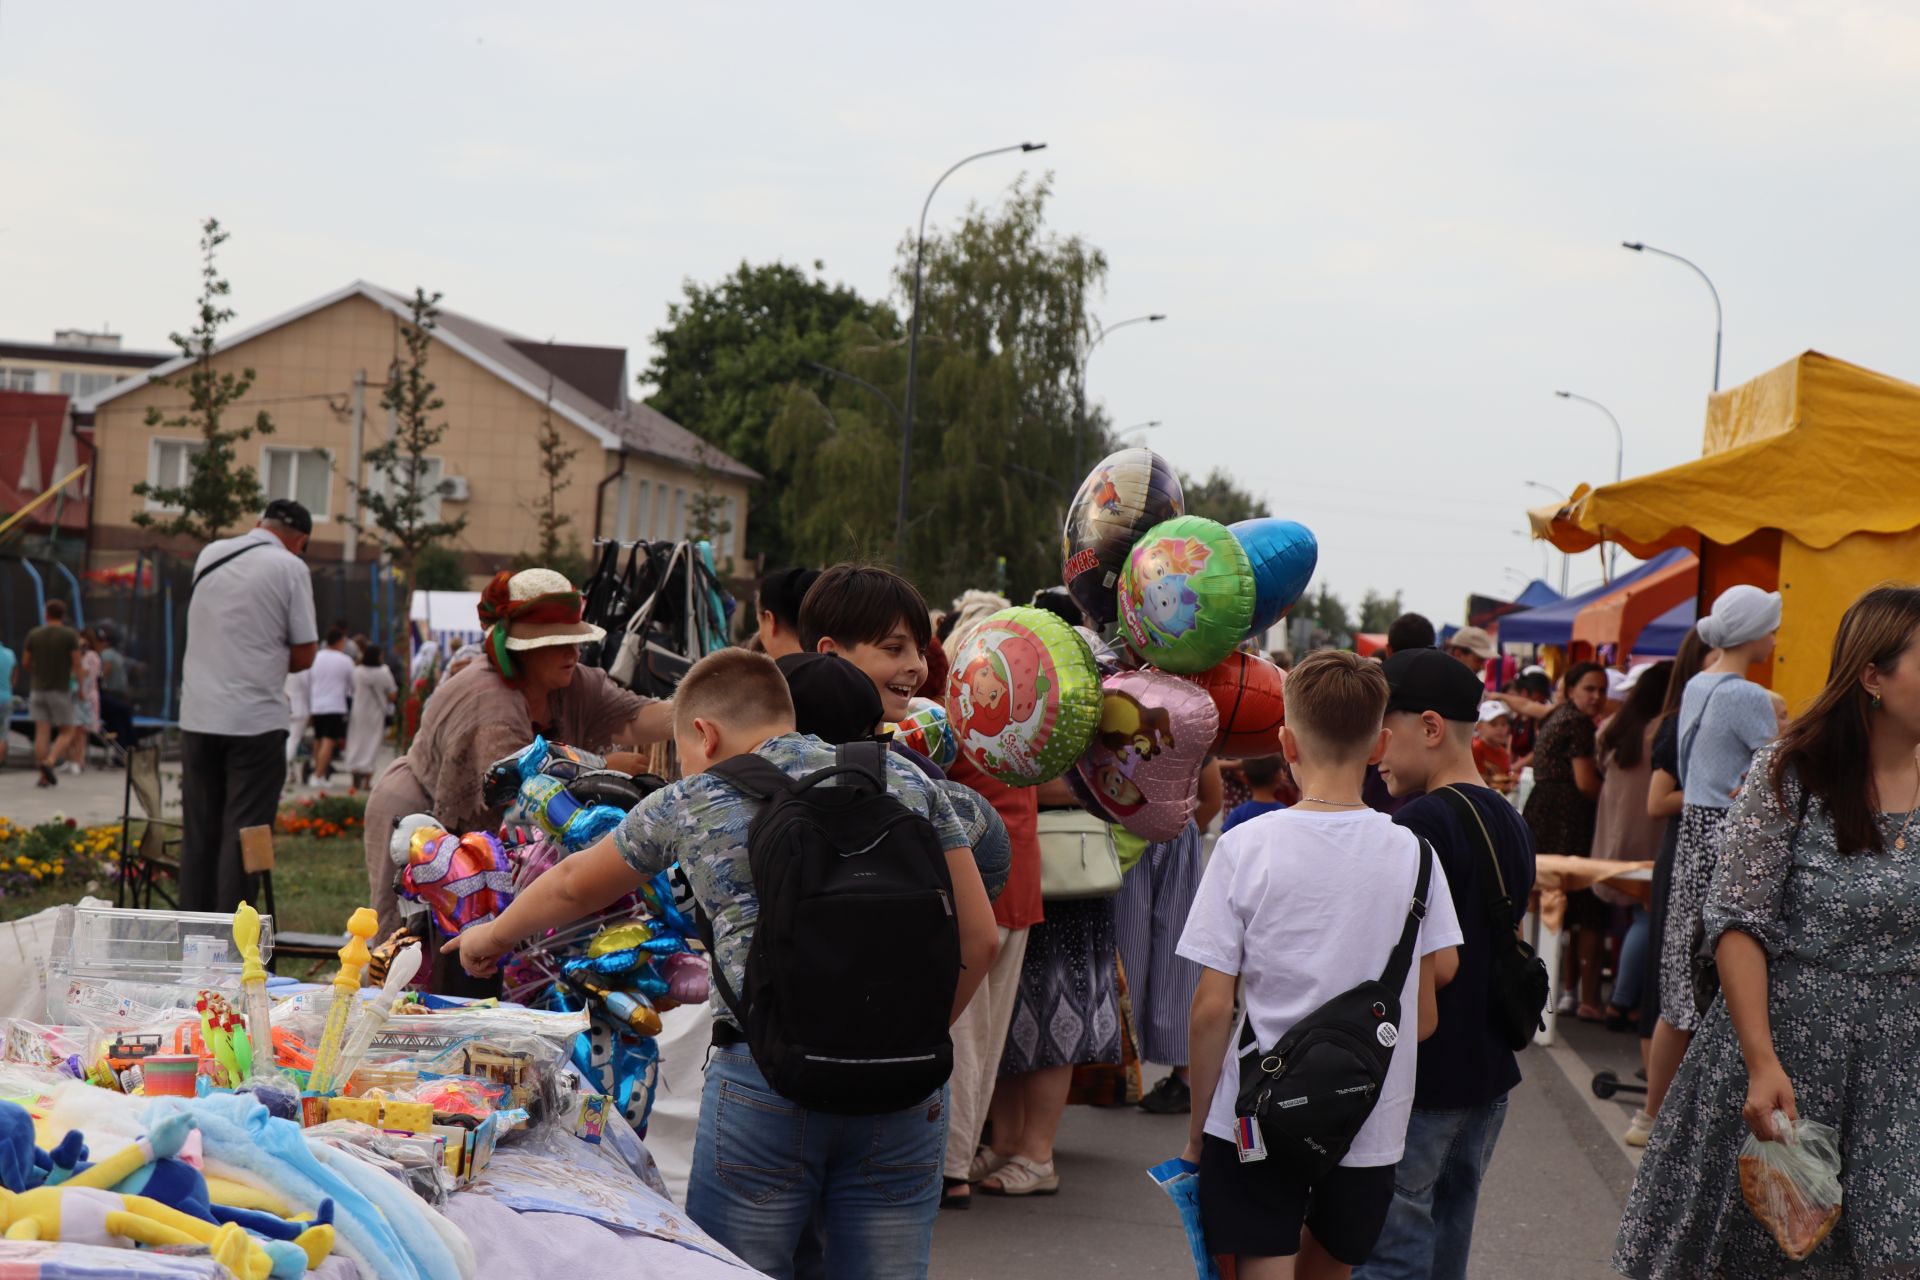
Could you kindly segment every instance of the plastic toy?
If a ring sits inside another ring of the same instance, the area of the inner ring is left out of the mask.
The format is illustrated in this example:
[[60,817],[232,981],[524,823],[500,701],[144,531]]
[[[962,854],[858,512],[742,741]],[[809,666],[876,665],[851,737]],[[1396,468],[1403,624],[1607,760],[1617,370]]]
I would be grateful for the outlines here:
[[1147,448],[1130,448],[1114,453],[1097,464],[1083,482],[1070,505],[1063,532],[1063,584],[1081,609],[1101,627],[1110,626],[1118,616],[1115,592],[1126,560],[1135,543],[1152,527],[1184,513],[1185,506],[1179,478],[1170,464]]
[[1204,671],[1223,661],[1247,634],[1255,607],[1255,583],[1246,552],[1224,525],[1201,517],[1182,516],[1154,527],[1134,545],[1121,575],[1118,604],[1122,628],[1128,643],[1147,661],[1162,670],[1184,674]]
[[1317,566],[1318,543],[1310,529],[1293,521],[1267,517],[1238,522],[1228,527],[1247,554],[1256,586],[1254,615],[1246,634],[1251,638],[1263,634],[1279,622],[1303,594]]
[[339,1061],[348,1022],[357,1003],[356,994],[361,984],[362,973],[370,957],[366,944],[378,927],[377,915],[371,908],[361,907],[348,920],[349,944],[338,951],[341,966],[332,985],[334,995],[309,1081],[309,1092],[322,1095],[330,1091],[335,1067]]
[[404,897],[426,904],[443,934],[454,937],[473,924],[493,917],[509,905],[515,893],[512,866],[500,841],[489,832],[473,832],[458,836],[450,834],[431,815],[417,814],[401,819],[388,846],[391,859],[402,871],[399,888]]
[[199,1058],[187,1055],[158,1055],[141,1060],[142,1091],[149,1096],[169,1096],[190,1098],[196,1096],[199,1067]]
[[266,989],[267,973],[260,956],[260,916],[254,908],[242,900],[235,912],[233,927],[234,942],[242,958],[242,1004],[245,1016],[245,1033],[236,1039],[235,1050],[243,1078],[251,1078],[257,1065],[262,1074],[272,1070],[270,1003]]
[[416,976],[422,964],[423,948],[416,946],[403,949],[391,962],[380,993],[365,1005],[357,1019],[352,1033],[333,1073],[336,1080],[342,1084],[351,1080],[354,1070],[360,1065],[379,1030],[386,1024],[397,996]]
[[247,1073],[241,1070],[233,1042],[242,1022],[223,996],[216,992],[202,990],[198,995],[194,1009],[199,1014],[203,1043],[216,1064],[218,1078],[215,1083],[231,1088],[236,1087],[246,1079]]
[[1218,713],[1206,691],[1185,680],[1156,671],[1133,671],[1110,676],[1105,682],[1101,718],[1092,743],[1075,768],[1107,818],[1146,840],[1163,841],[1177,837],[1194,814],[1200,773],[1218,731]]
[[1267,659],[1236,651],[1218,666],[1188,678],[1208,692],[1219,714],[1220,732],[1213,748],[1216,754],[1232,756],[1265,756],[1279,753],[1279,731],[1285,720],[1284,690],[1285,673]]
[[912,711],[901,721],[882,725],[883,732],[891,732],[895,739],[932,760],[943,768],[953,764],[958,754],[958,745],[944,707],[930,699],[914,698],[910,704]]
[[947,710],[962,752],[979,769],[1012,786],[1037,785],[1062,775],[1085,750],[1099,715],[1100,683],[1093,656],[1081,634],[1055,614],[1039,609],[1015,607],[993,614],[976,627],[953,659],[947,694]]

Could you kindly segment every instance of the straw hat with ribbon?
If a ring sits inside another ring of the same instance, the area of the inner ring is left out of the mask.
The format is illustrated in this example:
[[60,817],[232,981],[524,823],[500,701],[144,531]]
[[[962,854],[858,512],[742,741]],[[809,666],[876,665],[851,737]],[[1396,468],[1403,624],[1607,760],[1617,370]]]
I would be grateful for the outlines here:
[[583,596],[564,575],[547,568],[533,568],[514,573],[503,571],[495,575],[482,594],[478,609],[479,620],[486,629],[485,650],[489,663],[507,680],[516,680],[520,673],[512,658],[512,653],[559,645],[577,645],[604,639],[605,629],[583,621]]

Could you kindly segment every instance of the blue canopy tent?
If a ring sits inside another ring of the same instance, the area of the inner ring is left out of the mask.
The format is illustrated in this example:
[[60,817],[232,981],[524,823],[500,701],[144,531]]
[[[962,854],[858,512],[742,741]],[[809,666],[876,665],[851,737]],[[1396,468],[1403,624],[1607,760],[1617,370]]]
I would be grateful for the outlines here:
[[1634,654],[1651,657],[1671,657],[1677,654],[1680,644],[1695,625],[1697,610],[1695,601],[1685,601],[1669,610],[1642,630],[1634,647]]
[[1523,609],[1529,610],[1541,608],[1557,603],[1563,599],[1562,595],[1542,580],[1537,579],[1530,582],[1513,603]]
[[1671,566],[1694,554],[1685,548],[1673,548],[1609,582],[1587,592],[1500,619],[1499,640],[1501,644],[1528,644],[1567,645],[1571,642],[1575,619],[1588,606]]

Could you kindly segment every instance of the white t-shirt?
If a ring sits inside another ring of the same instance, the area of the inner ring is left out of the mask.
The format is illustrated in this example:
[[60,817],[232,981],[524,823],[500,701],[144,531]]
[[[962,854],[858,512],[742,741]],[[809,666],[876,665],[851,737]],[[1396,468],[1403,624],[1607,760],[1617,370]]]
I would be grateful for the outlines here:
[[255,736],[289,729],[289,707],[284,688],[291,648],[316,642],[316,628],[311,576],[307,565],[266,529],[257,528],[241,536],[209,544],[196,559],[196,579],[188,605],[180,725],[186,731],[210,735]]
[[[1404,926],[1418,874],[1418,838],[1386,816],[1369,810],[1335,813],[1289,809],[1254,818],[1221,837],[1208,864],[1177,950],[1180,956],[1241,979],[1242,998],[1260,1047],[1270,1047],[1301,1018],[1362,981],[1379,978]],[[1402,995],[1402,1026],[1379,1101],[1341,1164],[1358,1167],[1389,1165],[1401,1160],[1415,1089],[1420,957],[1459,944],[1463,939],[1441,863],[1435,857],[1425,917]],[[1236,1023],[1204,1132],[1233,1142],[1239,1077],[1239,1027]]]
[[344,651],[324,648],[316,654],[311,670],[310,697],[311,712],[314,716],[347,714],[353,679],[354,662]]

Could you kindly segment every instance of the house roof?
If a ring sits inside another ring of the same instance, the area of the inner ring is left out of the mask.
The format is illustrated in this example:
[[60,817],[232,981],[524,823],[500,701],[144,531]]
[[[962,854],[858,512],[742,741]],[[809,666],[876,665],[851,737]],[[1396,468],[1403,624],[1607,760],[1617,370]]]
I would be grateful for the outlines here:
[[[441,308],[434,338],[496,375],[532,399],[544,403],[551,382],[555,413],[590,433],[605,449],[641,454],[689,468],[705,466],[717,474],[758,481],[759,474],[645,404],[625,401],[626,353],[620,348],[553,345],[519,335],[449,309]],[[362,280],[344,287],[222,340],[216,350],[228,350],[354,296],[365,298],[404,321],[411,318],[408,297]],[[167,376],[189,363],[181,356],[136,377],[125,379],[75,405],[82,414],[147,385],[152,378]],[[614,354],[619,357],[618,400],[610,378]],[[570,380],[576,377],[590,385],[583,388]]]
[[15,341],[0,341],[0,358],[40,361],[51,363],[80,364],[105,367],[149,368],[170,359],[167,353],[65,346],[54,343],[35,343]]
[[[0,512],[15,513],[43,494],[58,479],[76,466],[78,453],[65,429],[68,396],[64,395],[0,391]],[[58,505],[61,528],[78,531],[86,529],[88,512],[83,490],[84,481],[69,487],[69,501]],[[49,525],[55,506],[42,507],[27,523],[42,527]]]

